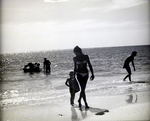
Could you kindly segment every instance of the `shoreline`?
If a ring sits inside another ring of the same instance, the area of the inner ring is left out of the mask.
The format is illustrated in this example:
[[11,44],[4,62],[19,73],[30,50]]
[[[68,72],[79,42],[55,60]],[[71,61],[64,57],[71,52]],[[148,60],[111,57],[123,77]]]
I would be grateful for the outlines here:
[[[150,118],[150,108],[149,110],[150,104],[150,93],[145,93],[141,92],[136,94],[138,97],[137,102],[135,102],[135,94],[133,94],[133,100],[131,101],[127,101],[128,99],[128,95],[123,95],[107,96],[93,97],[89,95],[87,99],[89,103],[90,109],[86,110],[85,111],[84,106],[82,112],[78,107],[76,99],[75,102],[76,105],[72,107],[72,106],[69,105],[69,96],[65,97],[65,99],[58,103],[57,101],[49,104],[34,105],[30,106],[22,107],[18,107],[13,109],[1,110],[2,111],[1,115],[1,121],[46,121],[50,120],[57,121],[79,121],[83,120],[86,121],[113,120],[149,120]],[[102,115],[94,115],[97,113],[103,109],[107,109],[110,112],[106,112]]]

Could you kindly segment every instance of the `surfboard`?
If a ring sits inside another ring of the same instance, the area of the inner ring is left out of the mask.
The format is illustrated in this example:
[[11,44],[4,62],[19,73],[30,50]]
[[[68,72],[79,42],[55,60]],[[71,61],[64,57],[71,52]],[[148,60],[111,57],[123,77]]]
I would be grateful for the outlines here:
[[97,115],[103,115],[107,112],[108,112],[110,111],[106,109],[102,109],[96,113],[94,114]]
[[131,83],[146,83],[146,81],[131,81]]

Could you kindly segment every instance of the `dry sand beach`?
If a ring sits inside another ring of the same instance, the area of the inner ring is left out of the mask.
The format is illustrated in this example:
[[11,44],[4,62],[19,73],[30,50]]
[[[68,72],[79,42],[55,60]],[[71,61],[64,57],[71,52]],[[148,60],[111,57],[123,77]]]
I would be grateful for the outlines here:
[[[126,96],[128,95],[107,96],[97,97],[90,97],[89,95],[88,101],[91,108],[87,110],[79,110],[78,106],[77,105],[73,107],[69,105],[69,102],[67,98],[65,101],[58,102],[54,102],[50,104],[45,104],[23,107],[16,108],[2,111],[2,121],[83,121],[98,121],[109,120],[113,121],[130,120],[137,121],[137,120],[141,121],[146,120],[150,120],[150,108],[149,110],[150,104],[150,93],[138,93],[137,96],[137,101],[135,98],[133,93],[133,100],[127,102],[128,97]],[[98,112],[103,111],[100,109],[108,109],[109,111],[110,112],[105,112],[104,115],[94,115]]]

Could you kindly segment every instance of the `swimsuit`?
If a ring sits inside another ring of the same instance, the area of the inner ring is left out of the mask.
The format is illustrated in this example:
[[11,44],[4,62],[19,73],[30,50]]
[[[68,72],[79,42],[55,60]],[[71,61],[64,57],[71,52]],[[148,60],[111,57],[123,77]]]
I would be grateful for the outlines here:
[[77,72],[77,74],[79,74],[83,77],[84,77],[89,74],[87,73],[81,73]]
[[82,61],[78,61],[76,62],[77,66],[77,70],[80,69],[78,70],[82,69],[87,71],[87,72],[77,72],[77,74],[79,74],[83,77],[87,76],[88,74],[88,72],[86,66],[87,62],[88,61],[84,60]]

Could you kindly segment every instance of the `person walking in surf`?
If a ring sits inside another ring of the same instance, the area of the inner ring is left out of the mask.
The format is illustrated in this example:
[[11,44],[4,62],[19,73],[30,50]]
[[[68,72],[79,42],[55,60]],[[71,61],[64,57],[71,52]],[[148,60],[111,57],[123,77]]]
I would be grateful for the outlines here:
[[128,75],[126,75],[126,77],[122,80],[125,81],[127,77],[128,78],[129,78],[130,83],[131,81],[131,73],[132,75],[131,70],[129,64],[131,61],[132,63],[132,65],[134,69],[134,72],[136,70],[134,64],[134,58],[137,54],[136,50],[135,52],[134,50],[131,55],[125,60],[123,68],[125,68],[128,73]]
[[74,63],[74,72],[77,77],[77,79],[81,88],[81,90],[80,95],[78,101],[80,109],[82,105],[81,104],[81,99],[83,98],[85,104],[85,108],[87,108],[88,110],[89,107],[87,103],[86,98],[85,90],[89,75],[88,68],[87,70],[87,65],[89,66],[91,73],[92,74],[90,78],[92,80],[94,79],[94,75],[92,66],[88,55],[84,55],[82,52],[82,49],[80,47],[76,46],[73,51],[74,51],[75,56],[76,55],[73,59]]

